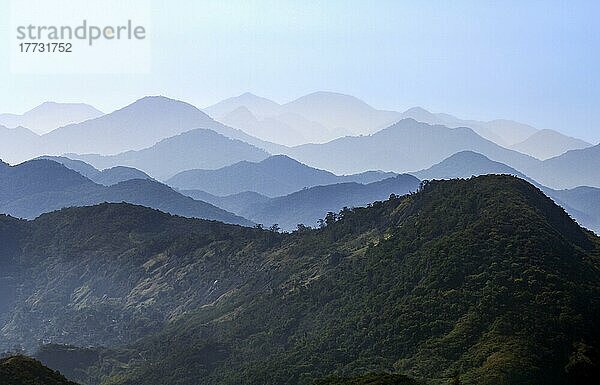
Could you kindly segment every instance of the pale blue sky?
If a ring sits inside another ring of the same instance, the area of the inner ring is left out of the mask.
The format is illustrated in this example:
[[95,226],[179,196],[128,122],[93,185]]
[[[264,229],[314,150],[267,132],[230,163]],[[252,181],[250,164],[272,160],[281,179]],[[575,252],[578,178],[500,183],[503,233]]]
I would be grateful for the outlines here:
[[8,0],[0,0],[0,112],[22,112],[46,100],[88,102],[108,112],[147,94],[160,94],[182,99],[203,107],[224,98],[249,91],[284,103],[311,91],[326,90],[352,94],[379,108],[400,110],[419,105],[436,112],[446,112],[465,118],[483,119],[510,118],[544,128],[551,128],[595,142],[600,141],[600,38],[600,2],[596,1],[320,1],[195,1],[151,0],[152,22],[149,31],[152,47],[152,70],[150,74],[124,75],[12,75],[8,63]]

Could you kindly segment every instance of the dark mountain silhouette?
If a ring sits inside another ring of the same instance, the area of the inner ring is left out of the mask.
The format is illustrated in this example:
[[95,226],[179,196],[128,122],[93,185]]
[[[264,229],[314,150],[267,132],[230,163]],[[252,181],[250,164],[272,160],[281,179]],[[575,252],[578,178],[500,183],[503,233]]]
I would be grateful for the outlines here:
[[46,347],[45,354],[62,363],[57,369],[81,383],[140,384],[197,384],[206,385],[310,383],[332,376],[347,378],[388,371],[406,373],[433,384],[445,384],[456,377],[465,384],[594,384],[598,374],[600,265],[598,258],[600,239],[577,225],[560,207],[529,183],[511,176],[482,176],[467,180],[435,181],[424,184],[418,193],[328,215],[323,229],[304,229],[288,234],[172,216],[139,206],[112,204],[61,210],[27,222],[0,216],[0,239],[12,238],[18,252],[11,254],[20,300],[6,305],[0,344],[34,346],[41,340],[84,347],[67,349]]
[[126,202],[160,209],[166,212],[183,216],[217,220],[229,223],[252,225],[251,222],[205,202],[197,201],[178,193],[167,186],[151,180],[130,180],[108,187],[97,184],[78,173],[54,161],[41,159],[26,162],[17,166],[0,168],[0,212],[23,218],[34,218],[43,213],[60,209],[64,207],[93,205],[103,202]]
[[372,135],[341,138],[324,144],[309,144],[291,148],[287,153],[292,157],[311,166],[326,169],[338,173],[353,173],[376,169],[398,172],[411,172],[429,167],[458,152],[468,150],[480,153],[495,161],[499,161],[519,170],[534,166],[540,161],[532,157],[502,147],[481,137],[469,128],[449,128],[444,126],[421,123],[411,119],[405,119]]
[[233,164],[242,161],[261,161],[270,155],[263,150],[241,141],[232,139],[207,129],[195,129],[173,137],[165,139],[150,147],[139,151],[129,151],[115,155],[107,156],[89,154],[83,155],[69,154],[69,157],[85,161],[97,168],[102,169],[118,166],[134,167],[145,172],[156,179],[163,180],[185,170],[201,168],[215,169]]
[[28,111],[21,115],[15,114],[0,114],[0,124],[12,128],[23,126],[39,134],[43,134],[51,131],[56,128],[75,123],[79,123],[84,121],[102,116],[103,112],[87,104],[79,103],[67,103],[45,102],[40,105]]
[[134,168],[122,166],[117,166],[100,171],[91,165],[80,160],[71,159],[63,156],[42,156],[37,159],[48,159],[63,164],[64,166],[77,172],[96,183],[108,186],[116,184],[125,181],[135,179],[153,179],[145,173]]
[[354,175],[338,176],[330,172],[310,167],[284,155],[276,155],[256,163],[244,161],[215,170],[190,170],[182,172],[167,180],[167,184],[180,189],[189,190],[200,190],[219,196],[229,195],[247,191],[252,191],[271,197],[285,195],[299,190],[306,187],[353,181],[364,183],[380,180],[396,175],[392,173],[372,172]]
[[78,173],[68,169],[61,165],[55,162],[47,160],[33,160],[15,166],[2,168],[0,176],[2,182],[0,185],[0,199],[4,204],[13,201],[29,196],[41,193],[56,192],[71,190],[76,190],[85,191],[96,186],[93,182]]

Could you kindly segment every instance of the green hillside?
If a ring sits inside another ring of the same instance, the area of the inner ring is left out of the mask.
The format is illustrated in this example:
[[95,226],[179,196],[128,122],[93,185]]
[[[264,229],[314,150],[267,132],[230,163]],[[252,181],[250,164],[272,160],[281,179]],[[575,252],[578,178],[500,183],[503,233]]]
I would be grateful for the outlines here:
[[299,229],[291,235],[176,217],[132,205],[109,205],[65,210],[43,216],[32,222],[20,222],[25,235],[19,239],[21,276],[24,283],[21,300],[10,310],[3,337],[18,336],[12,343],[44,338],[53,342],[105,348],[87,348],[85,361],[81,349],[50,346],[42,350],[42,361],[80,382],[110,384],[312,384],[319,381],[350,381],[370,373],[400,373],[432,385],[457,380],[464,384],[592,384],[598,373],[600,301],[600,240],[576,224],[565,212],[531,184],[510,176],[485,176],[464,180],[438,181],[424,185],[420,192],[327,216],[322,230]]
[[69,381],[59,373],[52,370],[42,365],[39,361],[23,356],[12,356],[0,359],[0,384],[5,385],[78,385],[73,382]]

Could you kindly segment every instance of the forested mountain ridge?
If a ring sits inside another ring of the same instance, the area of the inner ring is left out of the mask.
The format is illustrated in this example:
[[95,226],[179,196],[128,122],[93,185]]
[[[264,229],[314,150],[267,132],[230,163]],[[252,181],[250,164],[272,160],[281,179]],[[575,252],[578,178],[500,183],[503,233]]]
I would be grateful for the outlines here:
[[[9,217],[0,217],[0,238],[9,240],[13,247],[1,255],[0,265],[12,265],[14,269],[12,276],[19,289],[1,299],[0,308],[6,310],[0,317],[4,321],[0,327],[2,350],[18,345],[30,349],[35,348],[39,341],[67,342],[85,346],[102,345],[117,346],[158,330],[170,318],[214,300],[230,285],[240,279],[233,262],[225,264],[219,257],[224,255],[231,260],[235,255],[246,256],[248,252],[237,249],[259,230],[211,221],[202,221],[173,216],[140,206],[125,204],[103,204],[98,206],[66,209],[43,215],[33,221],[16,220]],[[223,269],[227,271],[228,277],[213,276]],[[242,258],[245,265],[250,266],[252,258]],[[263,236],[277,238],[276,234],[269,232]],[[214,281],[219,278],[218,291]]]
[[42,365],[39,361],[23,356],[9,356],[11,357],[0,358],[0,384],[5,385],[77,385],[76,383],[69,381],[62,375]]
[[[599,280],[598,239],[575,224],[560,208],[533,186],[510,176],[487,176],[468,180],[432,182],[419,193],[342,213],[339,220],[330,219],[327,227],[301,237],[288,249],[289,257],[280,256],[275,263],[279,271],[289,270],[280,281],[275,279],[261,296],[228,298],[190,318],[182,319],[155,338],[147,339],[139,347],[153,363],[141,365],[115,384],[142,384],[145,378],[163,377],[185,363],[188,368],[200,354],[220,354],[206,368],[185,370],[185,384],[200,376],[205,384],[264,383],[308,384],[313,379],[332,373],[343,375],[376,370],[395,370],[443,384],[458,371],[466,384],[534,384],[591,383],[596,358]],[[186,349],[161,348],[161,341],[185,341]]]
[[0,239],[13,237],[21,277],[27,277],[15,309],[8,300],[3,334],[30,340],[113,347],[72,375],[73,368],[55,368],[82,383],[127,384],[308,384],[328,376],[349,377],[375,372],[400,372],[432,384],[444,384],[458,372],[464,384],[587,384],[597,367],[600,272],[600,239],[580,227],[534,186],[511,176],[485,176],[465,180],[435,181],[424,185],[420,192],[327,216],[324,228],[287,234],[174,217],[141,207],[117,204],[62,210],[29,222],[0,219]]
[[562,207],[581,225],[600,234],[600,189],[592,187],[580,187],[572,189],[558,190],[547,187],[518,171],[502,163],[493,161],[480,154],[464,150],[427,169],[412,174],[424,180],[440,179],[466,178],[488,174],[506,174],[516,176],[527,181],[540,189]]

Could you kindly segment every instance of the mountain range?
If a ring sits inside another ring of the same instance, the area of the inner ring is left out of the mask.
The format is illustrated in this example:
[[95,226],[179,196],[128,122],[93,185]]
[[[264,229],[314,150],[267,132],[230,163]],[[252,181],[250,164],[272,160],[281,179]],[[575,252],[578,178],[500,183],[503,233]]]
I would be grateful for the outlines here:
[[569,150],[590,147],[591,144],[581,140],[567,136],[556,131],[548,129],[540,130],[529,125],[510,120],[502,119],[487,121],[466,120],[457,118],[449,114],[441,113],[432,113],[420,107],[416,107],[407,110],[402,114],[402,118],[411,118],[418,121],[434,125],[443,125],[451,128],[468,127],[472,129],[479,135],[501,146],[515,150],[542,160],[563,154]]
[[516,151],[505,148],[483,138],[467,127],[452,128],[418,122],[412,119],[405,119],[370,136],[343,137],[323,144],[311,144],[293,147],[286,152],[291,157],[311,166],[339,173],[355,173],[371,169],[391,171],[398,173],[414,172],[428,168],[461,151],[472,151],[483,155],[492,160],[503,163],[549,187],[558,189],[582,186],[600,187],[600,145],[593,146],[577,150],[570,150],[563,154],[543,161]]
[[377,110],[364,102],[352,96],[331,92],[315,92],[285,104],[280,104],[268,99],[248,93],[224,100],[205,109],[208,114],[227,125],[241,129],[250,134],[265,140],[290,146],[312,143],[322,143],[344,136],[368,135],[385,128],[403,119],[409,118],[433,125],[442,125],[452,128],[469,127],[482,137],[504,147],[513,149],[542,160],[563,154],[569,150],[590,147],[590,143],[564,135],[556,131],[547,129],[541,130],[526,124],[504,119],[482,121],[461,119],[449,114],[430,112],[420,107],[414,107],[402,112]]
[[340,138],[323,144],[310,144],[294,147],[289,150],[288,155],[306,164],[338,173],[354,173],[370,170],[383,170],[401,173],[424,169],[460,151],[469,150],[483,154],[491,159],[499,161],[518,169],[526,169],[538,163],[537,159],[503,147],[483,138],[467,127],[451,128],[439,125],[431,125],[410,119],[404,119],[389,127],[368,136],[357,136]]
[[366,103],[352,96],[331,92],[314,92],[284,104],[279,104],[271,100],[248,93],[224,100],[214,105],[204,109],[209,115],[222,122],[241,129],[265,140],[288,145],[295,145],[313,142],[322,142],[342,136],[377,131],[395,122],[399,114],[392,111],[377,110]]
[[129,166],[143,171],[156,179],[165,180],[184,170],[203,168],[218,168],[242,161],[259,161],[268,157],[270,153],[240,140],[232,139],[207,129],[194,129],[170,138],[164,139],[148,148],[128,151],[114,155],[81,154],[67,154],[68,158],[83,160],[99,169],[103,169],[118,166]]
[[365,206],[374,202],[388,199],[392,194],[403,195],[417,191],[420,181],[412,175],[399,175],[394,177],[366,184],[362,184],[354,182],[338,183],[305,188],[287,195],[272,198],[250,191],[222,197],[215,196],[199,190],[184,190],[180,192],[195,199],[205,201],[268,227],[275,225],[285,231],[293,231],[300,225],[315,227],[326,217],[327,213],[337,213],[345,207],[349,208]]
[[308,187],[346,182],[369,183],[385,179],[397,174],[374,171],[365,172],[360,174],[339,176],[327,171],[310,167],[284,155],[278,155],[270,157],[259,162],[242,161],[216,170],[190,170],[179,173],[166,181],[169,186],[184,190],[201,190],[214,195],[222,196],[235,194],[249,191],[272,197],[289,194]]
[[0,212],[23,218],[35,218],[41,214],[66,207],[91,205],[106,202],[127,202],[155,208],[177,215],[215,220],[242,225],[252,225],[252,222],[204,202],[194,200],[178,193],[167,186],[148,179],[136,179],[124,181],[107,187],[96,183],[59,163],[50,160],[41,159],[29,161],[15,166],[0,163]]
[[[117,111],[81,122],[58,128],[44,135],[38,135],[25,127],[10,128],[0,127],[0,152],[4,160],[13,164],[42,155],[60,155],[71,152],[70,158],[83,159],[100,169],[118,166],[135,167],[158,179],[164,179],[191,169],[212,169],[227,166],[241,160],[256,161],[261,159],[256,156],[224,157],[219,162],[216,154],[204,154],[206,162],[178,159],[186,157],[184,153],[195,150],[184,146],[179,150],[159,152],[166,159],[174,159],[174,167],[167,167],[159,164],[151,149],[161,143],[176,142],[181,135],[199,129],[209,130],[228,138],[241,141],[263,151],[264,158],[271,154],[286,154],[306,164],[340,174],[346,174],[379,169],[401,173],[425,169],[457,152],[467,150],[478,152],[496,161],[500,161],[553,188],[571,188],[580,185],[596,186],[598,179],[594,172],[596,161],[595,155],[590,155],[588,168],[571,173],[568,159],[571,151],[594,152],[588,143],[547,130],[538,130],[529,126],[507,121],[476,122],[458,119],[446,114],[433,114],[423,109],[413,108],[396,117],[413,116],[421,120],[441,122],[450,126],[462,123],[469,124],[472,129],[464,127],[428,126],[406,119],[381,130],[378,122],[388,121],[393,114],[388,111],[377,110],[347,95],[319,92],[282,105],[247,93],[206,109],[210,112],[232,114],[246,122],[253,122],[251,107],[263,114],[282,114],[306,127],[306,121],[317,123],[312,130],[319,133],[327,125],[333,127],[337,116],[341,125],[343,115],[353,122],[371,121],[373,134],[365,136],[349,136],[318,144],[306,144],[290,148],[263,140],[218,122],[190,104],[162,97],[145,97]],[[215,153],[228,153],[232,146],[212,147]],[[534,155],[529,157],[498,145],[495,141],[517,150]],[[287,129],[278,130],[278,135],[287,136]],[[485,125],[488,135],[481,130]],[[365,115],[359,120],[356,114]],[[562,154],[545,159],[558,153]]]
[[0,156],[9,163],[0,161],[0,353],[0,383],[22,385],[74,384],[63,376],[85,385],[359,384],[484,385],[508,384],[591,385],[600,377],[600,237],[600,146],[510,120],[473,121],[414,107],[404,112],[378,110],[351,96],[319,91],[282,104],[247,93],[201,110],[187,103],[163,97],[146,97],[107,115],[86,105],[47,103],[23,115],[0,115]]
[[[180,190],[182,194],[213,205],[264,225],[278,224],[283,230],[292,230],[299,224],[313,226],[330,211],[335,212],[346,206],[351,207],[361,206],[373,201],[384,199],[393,193],[400,194],[415,190],[418,180],[398,187],[397,183],[386,183],[385,179],[394,177],[398,174],[374,171],[351,175],[338,176],[323,170],[311,168],[288,157],[283,155],[270,157],[257,163],[243,161],[217,170],[193,170],[181,173],[168,180],[168,184]],[[504,174],[516,176],[533,184],[563,207],[583,226],[600,233],[600,213],[594,210],[595,205],[600,206],[600,188],[584,187],[572,189],[554,189],[546,186],[515,169],[500,162],[493,161],[483,155],[470,151],[464,151],[455,154],[428,169],[411,173],[421,180],[465,178],[489,174]],[[64,157],[43,157],[60,163],[97,183],[108,186],[133,179],[152,179],[146,174],[134,168],[118,166],[100,171],[85,162]]]
[[461,119],[449,114],[443,113],[433,113],[421,107],[414,107],[407,110],[402,113],[402,118],[411,118],[415,120],[433,125],[443,125],[451,128],[468,127],[472,129],[481,136],[502,146],[509,146],[521,142],[525,140],[538,131],[537,129],[529,125],[509,120],[500,119],[484,122],[485,121],[467,120]]
[[154,145],[164,139],[199,128],[208,129],[230,138],[239,140],[277,153],[282,146],[262,141],[243,132],[215,121],[195,107],[187,103],[159,96],[143,97],[131,104],[116,111],[78,123],[73,123],[55,129],[43,135],[38,135],[25,128],[6,129],[0,126],[1,157],[12,163],[18,163],[36,156],[47,155],[62,155],[66,153],[92,153],[106,155],[112,155],[131,150],[140,150]]
[[419,121],[452,127],[469,127],[482,137],[502,146],[514,149],[541,159],[557,156],[569,150],[590,147],[589,143],[549,130],[540,130],[520,123],[504,120],[484,122],[458,119],[448,114],[433,114],[421,108],[412,108],[402,113],[378,110],[352,96],[329,92],[316,92],[282,105],[247,93],[224,101],[205,109],[209,114],[236,128],[217,122],[195,107],[187,103],[159,96],[143,98],[125,107],[105,115],[88,105],[78,104],[44,103],[22,116],[6,114],[0,124],[10,128],[0,128],[0,151],[3,159],[14,164],[41,155],[61,155],[67,153],[113,155],[130,150],[140,150],[151,146],[164,139],[198,128],[210,129],[227,137],[240,140],[260,148],[272,154],[287,154],[287,148],[274,142],[292,146],[310,143],[324,143],[340,137],[375,133],[404,118],[414,118]]
[[564,211],[532,184],[511,176],[483,176],[465,180],[433,181],[423,184],[416,193],[329,215],[321,229],[302,229],[290,234],[173,216],[139,206],[113,204],[67,209],[43,215],[31,222],[0,216],[0,266],[11,266],[11,290],[0,290],[1,344],[35,347],[39,341],[54,343],[41,348],[38,355],[44,364],[83,384],[199,384],[311,384],[324,379],[369,377],[368,373],[402,373],[426,384],[447,384],[453,379],[466,384],[593,384],[598,375],[600,264],[600,239],[577,225]]

